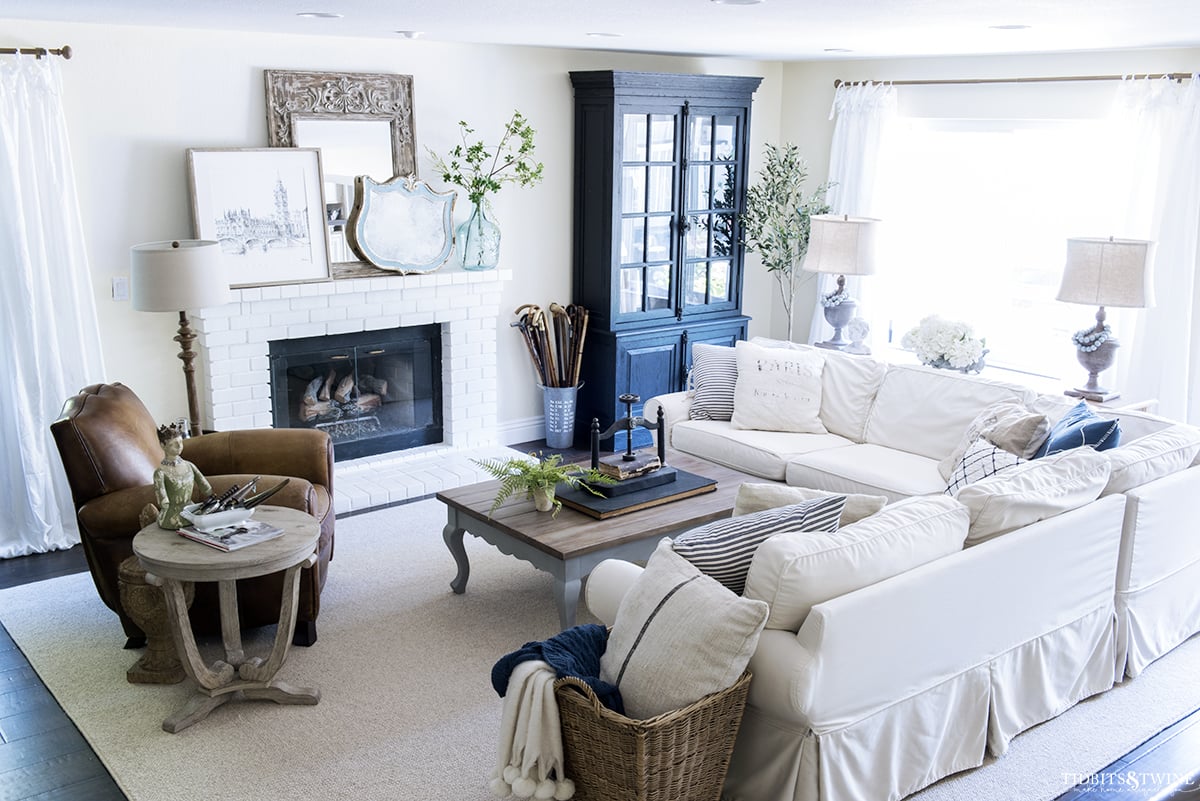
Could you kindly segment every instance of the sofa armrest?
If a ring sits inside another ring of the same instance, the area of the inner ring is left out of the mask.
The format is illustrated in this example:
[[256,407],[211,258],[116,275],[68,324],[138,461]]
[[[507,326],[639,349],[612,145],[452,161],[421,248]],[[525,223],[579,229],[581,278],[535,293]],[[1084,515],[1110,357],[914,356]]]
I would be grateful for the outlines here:
[[1127,502],[1117,579],[1117,592],[1136,591],[1152,585],[1200,560],[1200,536],[1181,536],[1181,522],[1195,519],[1196,500],[1200,495],[1200,468],[1189,468],[1149,482],[1126,492]]
[[661,406],[664,416],[664,425],[665,431],[659,432],[658,436],[666,436],[665,444],[668,448],[672,446],[671,433],[674,425],[679,422],[688,420],[691,401],[690,393],[686,391],[677,392],[653,397],[644,403],[643,416],[647,421],[654,422],[657,417],[657,410]]
[[601,562],[588,574],[585,587],[585,603],[590,612],[605,624],[610,626],[614,624],[621,601],[643,570],[639,565],[621,560],[609,559]]
[[803,670],[793,674],[791,692],[784,697],[794,708],[780,713],[807,723],[817,734],[841,728],[997,658],[1022,645],[1089,615],[1112,609],[1124,500],[1110,496],[813,607],[796,638],[811,658]]
[[332,496],[333,484],[333,448],[331,439],[325,432],[313,429],[249,429],[209,434],[185,440],[183,457],[194,464],[206,475],[239,474],[267,474],[302,478],[314,485],[326,487]]

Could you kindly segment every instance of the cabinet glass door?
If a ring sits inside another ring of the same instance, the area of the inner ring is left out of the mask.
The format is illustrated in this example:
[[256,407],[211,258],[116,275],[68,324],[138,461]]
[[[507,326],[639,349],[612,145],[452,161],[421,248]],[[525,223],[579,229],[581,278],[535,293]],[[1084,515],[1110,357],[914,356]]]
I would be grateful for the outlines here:
[[619,264],[620,282],[619,313],[659,317],[674,312],[676,290],[674,283],[675,243],[671,234],[675,210],[674,200],[679,162],[677,143],[678,115],[655,113],[625,113],[622,117],[623,124],[621,165],[620,254]]
[[733,307],[736,302],[735,250],[739,248],[736,199],[744,168],[738,146],[741,122],[740,115],[721,111],[709,113],[701,109],[691,109],[688,115],[685,147],[687,170],[684,197],[685,226],[682,285],[684,314]]

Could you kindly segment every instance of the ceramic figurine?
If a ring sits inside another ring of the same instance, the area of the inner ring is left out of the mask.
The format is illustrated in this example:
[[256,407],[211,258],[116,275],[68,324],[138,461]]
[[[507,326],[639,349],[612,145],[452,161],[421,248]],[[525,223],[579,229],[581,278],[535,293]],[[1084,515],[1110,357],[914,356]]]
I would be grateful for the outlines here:
[[211,484],[193,464],[182,459],[183,441],[182,431],[175,426],[161,426],[157,431],[165,456],[154,473],[154,483],[156,499],[159,509],[156,521],[160,527],[166,529],[177,529],[187,524],[180,514],[183,508],[192,501],[194,487],[198,488],[203,498],[212,494]]

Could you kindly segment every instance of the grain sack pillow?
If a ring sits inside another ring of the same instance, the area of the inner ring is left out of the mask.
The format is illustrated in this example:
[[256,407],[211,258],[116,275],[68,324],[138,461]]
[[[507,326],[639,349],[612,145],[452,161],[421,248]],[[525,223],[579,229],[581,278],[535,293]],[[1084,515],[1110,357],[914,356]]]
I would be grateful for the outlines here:
[[689,408],[689,418],[696,420],[710,420],[729,421],[733,415],[734,405],[734,393],[738,375],[735,348],[697,343],[692,346],[693,365],[690,376],[693,386],[693,394]]
[[953,496],[965,487],[975,482],[1002,472],[1025,462],[1026,460],[995,445],[981,437],[976,440],[967,450],[950,476],[945,494]]
[[846,500],[845,495],[833,495],[739,517],[720,520],[690,530],[675,538],[673,551],[736,594],[742,593],[755,550],[767,539],[781,532],[816,531],[836,532],[839,527],[839,522]]
[[742,598],[702,573],[673,551],[670,539],[661,540],[642,573],[621,601],[601,662],[601,678],[619,687],[628,717],[643,720],[685,706],[732,685],[744,673],[768,615],[767,603]]
[[734,410],[731,420],[732,428],[822,434],[828,433],[820,418],[824,357],[815,350],[768,348],[740,340],[735,345],[738,375],[734,398]]
[[[822,490],[783,484],[746,482],[740,485],[735,500],[733,515],[737,517],[821,498],[827,498],[841,494]],[[846,502],[839,520],[839,526],[846,526],[880,511],[887,503],[887,497],[863,494],[845,494]]]

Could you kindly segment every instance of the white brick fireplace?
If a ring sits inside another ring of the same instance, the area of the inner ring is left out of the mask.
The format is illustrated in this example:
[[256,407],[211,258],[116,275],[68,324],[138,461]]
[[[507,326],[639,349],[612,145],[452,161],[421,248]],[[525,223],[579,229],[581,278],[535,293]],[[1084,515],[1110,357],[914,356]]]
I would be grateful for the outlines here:
[[[497,342],[502,284],[512,278],[511,270],[465,271],[454,267],[425,275],[368,277],[234,290],[234,303],[197,310],[192,315],[200,366],[201,414],[205,427],[217,430],[272,427],[269,347],[271,341],[434,324],[442,325],[443,412],[444,446],[432,449],[440,453],[497,446]],[[342,511],[362,504],[341,503]],[[363,461],[379,462],[379,457],[366,457]]]

